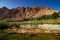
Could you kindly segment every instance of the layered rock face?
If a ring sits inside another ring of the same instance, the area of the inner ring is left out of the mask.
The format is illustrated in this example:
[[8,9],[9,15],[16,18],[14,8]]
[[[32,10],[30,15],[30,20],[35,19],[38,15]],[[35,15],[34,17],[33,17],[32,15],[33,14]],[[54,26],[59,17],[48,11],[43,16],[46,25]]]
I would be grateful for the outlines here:
[[5,8],[7,7],[0,8],[0,20],[20,20],[26,18],[34,18],[39,17],[45,15],[49,15],[54,13],[52,12],[58,12],[55,10],[50,9],[52,8],[44,7],[35,7],[35,6],[31,8],[27,7],[28,8],[23,7],[19,7],[11,9]]

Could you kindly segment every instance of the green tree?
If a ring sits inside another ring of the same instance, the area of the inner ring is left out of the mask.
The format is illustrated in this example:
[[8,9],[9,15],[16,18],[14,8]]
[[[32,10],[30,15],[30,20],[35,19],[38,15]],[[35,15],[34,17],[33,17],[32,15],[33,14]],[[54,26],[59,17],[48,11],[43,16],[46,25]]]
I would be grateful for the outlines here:
[[59,18],[59,14],[56,12],[54,12],[52,16],[52,18],[55,18],[55,20],[58,16]]

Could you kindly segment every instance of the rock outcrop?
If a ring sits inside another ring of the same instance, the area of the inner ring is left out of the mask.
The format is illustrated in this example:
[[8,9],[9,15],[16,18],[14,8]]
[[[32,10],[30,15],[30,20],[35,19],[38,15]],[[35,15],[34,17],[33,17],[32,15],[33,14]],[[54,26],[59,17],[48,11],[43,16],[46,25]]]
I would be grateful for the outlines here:
[[7,7],[0,8],[0,20],[20,20],[26,18],[34,18],[39,17],[45,15],[49,15],[54,13],[52,12],[59,12],[56,10],[51,9],[53,8],[45,7],[35,7],[35,6],[31,8],[30,7],[24,8],[26,7],[19,7],[11,9],[5,8]]

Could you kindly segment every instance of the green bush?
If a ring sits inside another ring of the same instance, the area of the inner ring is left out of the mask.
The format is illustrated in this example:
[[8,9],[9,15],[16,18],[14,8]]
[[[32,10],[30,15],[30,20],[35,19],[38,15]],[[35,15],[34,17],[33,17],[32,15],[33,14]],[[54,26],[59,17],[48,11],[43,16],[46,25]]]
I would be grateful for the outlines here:
[[9,28],[9,23],[5,22],[1,22],[0,20],[0,30],[2,30],[8,28]]
[[55,19],[59,17],[59,13],[54,12],[52,16],[52,18],[54,18]]

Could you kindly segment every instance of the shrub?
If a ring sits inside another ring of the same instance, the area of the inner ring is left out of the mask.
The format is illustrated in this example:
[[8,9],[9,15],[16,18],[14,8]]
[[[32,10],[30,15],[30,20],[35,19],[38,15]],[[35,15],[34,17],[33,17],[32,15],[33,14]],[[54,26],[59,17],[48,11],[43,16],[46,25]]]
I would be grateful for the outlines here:
[[8,28],[9,28],[9,26],[7,22],[0,22],[0,30],[2,30]]

